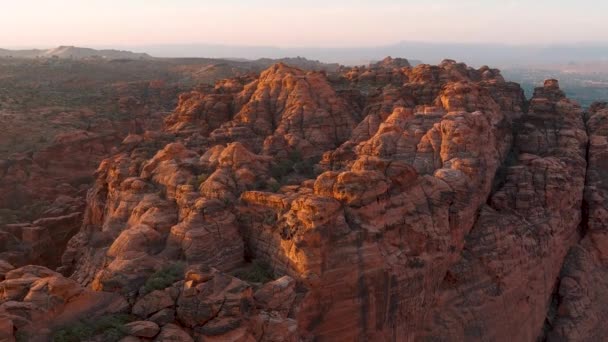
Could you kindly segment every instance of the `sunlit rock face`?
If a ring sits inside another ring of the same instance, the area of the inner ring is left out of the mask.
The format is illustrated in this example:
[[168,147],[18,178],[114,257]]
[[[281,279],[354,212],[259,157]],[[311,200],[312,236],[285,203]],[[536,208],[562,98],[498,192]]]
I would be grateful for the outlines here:
[[[368,111],[349,139],[336,149],[325,153],[319,167],[325,171],[312,183],[303,183],[300,187],[282,194],[281,205],[276,205],[276,195],[242,195],[248,212],[255,204],[276,214],[276,224],[258,224],[254,213],[245,220],[251,250],[261,256],[269,256],[278,269],[300,279],[308,288],[297,317],[304,337],[324,336],[329,339],[403,340],[419,336],[440,292],[439,288],[450,266],[458,261],[465,242],[491,190],[495,173],[508,154],[513,141],[512,124],[520,116],[524,103],[520,92],[510,92],[505,95],[515,97],[499,103],[520,103],[504,108],[494,99],[498,87],[508,87],[500,77],[482,80],[480,72],[446,60],[440,67],[421,66],[417,68],[391,71],[411,80],[396,93],[390,84],[385,91],[393,93],[394,105],[386,105],[387,99],[382,97],[383,106],[366,105]],[[379,94],[370,99],[374,102],[383,95]]]
[[504,164],[496,181],[496,189],[481,208],[472,231],[466,238],[460,260],[449,268],[440,287],[441,291],[433,310],[432,323],[428,328],[429,336],[445,339],[459,335],[462,339],[514,340],[533,340],[538,337],[545,320],[553,291],[565,256],[570,248],[579,238],[579,228],[585,181],[587,136],[581,109],[574,103],[566,99],[555,83],[547,81],[545,86],[536,90],[528,112],[518,121],[509,163]]
[[[549,80],[527,101],[519,85],[505,81],[498,70],[485,67],[474,69],[453,61],[411,67],[405,60],[389,58],[367,67],[341,68],[335,73],[309,72],[278,63],[258,75],[218,81],[217,86],[180,95],[177,109],[166,118],[164,130],[139,136],[99,165],[94,186],[88,192],[82,227],[67,245],[56,277],[96,293],[109,293],[125,300],[126,310],[137,318],[128,328],[134,334],[149,334],[161,341],[177,336],[182,340],[227,341],[294,341],[535,340],[539,338],[578,338],[576,326],[580,323],[601,337],[604,292],[600,283],[604,270],[601,248],[603,214],[602,175],[605,106],[598,104],[585,116],[579,106],[566,98],[557,81]],[[600,284],[581,297],[577,289],[591,283]],[[562,300],[552,305],[557,292]]]

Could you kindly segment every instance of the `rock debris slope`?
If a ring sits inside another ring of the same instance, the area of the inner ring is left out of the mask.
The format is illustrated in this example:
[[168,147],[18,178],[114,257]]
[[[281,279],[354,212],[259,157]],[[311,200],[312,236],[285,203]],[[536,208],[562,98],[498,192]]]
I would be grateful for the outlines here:
[[[57,273],[44,269],[13,268],[8,262],[0,264],[7,279],[0,283],[0,325],[25,333],[32,331],[34,313],[45,312],[49,334],[70,312],[69,304],[51,312],[40,304],[41,279],[50,284],[43,293],[62,303],[77,295],[85,296],[81,310],[100,315],[88,307],[100,300],[112,301],[115,310],[130,314],[133,321],[122,330],[132,339],[224,341],[389,341],[443,340],[533,341],[539,338],[593,340],[604,335],[603,320],[608,314],[607,266],[603,251],[606,202],[604,175],[607,106],[596,104],[587,115],[550,80],[527,101],[519,85],[505,81],[498,70],[485,67],[474,69],[448,59],[437,66],[409,66],[406,60],[389,58],[368,67],[342,68],[337,73],[309,72],[277,63],[258,76],[234,77],[180,96],[176,111],[165,119],[164,130],[131,137],[129,144],[99,165],[94,186],[88,192],[82,227],[67,245]],[[108,294],[102,300],[93,294]]]

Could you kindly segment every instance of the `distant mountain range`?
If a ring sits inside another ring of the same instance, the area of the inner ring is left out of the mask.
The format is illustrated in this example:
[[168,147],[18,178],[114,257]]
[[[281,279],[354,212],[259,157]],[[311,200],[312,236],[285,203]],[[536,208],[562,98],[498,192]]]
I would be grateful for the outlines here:
[[380,60],[387,56],[408,58],[414,65],[421,61],[425,63],[436,64],[447,58],[463,62],[474,66],[489,65],[499,67],[514,66],[575,63],[594,61],[608,61],[608,43],[587,44],[537,45],[472,44],[460,43],[399,42],[395,44],[373,47],[331,48],[285,48],[266,46],[237,46],[200,44],[123,46],[127,49],[146,52],[156,57],[198,57],[221,58],[244,58],[248,59],[293,57],[299,56],[328,63],[337,63],[349,65],[358,65]]
[[145,53],[136,53],[128,51],[109,49],[100,50],[70,46],[60,46],[60,47],[49,49],[10,50],[6,49],[0,49],[0,57],[33,58],[67,58],[76,59],[99,58],[114,60],[115,59],[149,59],[153,57]]
[[[96,49],[66,46],[51,49],[13,50],[0,50],[0,57],[7,56],[26,58],[54,57],[80,59],[98,57],[108,59],[147,59],[155,57],[164,58],[219,58],[237,60],[278,59],[300,57],[310,60],[316,60],[326,63],[337,63],[345,65],[362,65],[381,60],[387,56],[407,58],[413,66],[422,63],[436,64],[445,59],[452,59],[478,67],[484,65],[503,68],[523,66],[538,66],[608,62],[608,43],[602,44],[525,45],[445,43],[401,42],[396,44],[373,47],[329,48],[308,47],[298,48],[286,48],[267,46],[240,46],[201,44],[120,46],[122,50],[110,49]],[[144,51],[147,53],[137,53],[132,51]]]

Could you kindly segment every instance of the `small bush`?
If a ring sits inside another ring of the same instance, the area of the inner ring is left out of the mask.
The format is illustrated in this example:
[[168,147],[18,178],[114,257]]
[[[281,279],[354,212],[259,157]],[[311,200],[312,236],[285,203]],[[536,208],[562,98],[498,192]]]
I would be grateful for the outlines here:
[[233,276],[238,278],[249,282],[260,283],[265,283],[274,279],[274,273],[271,268],[269,264],[259,260],[254,260],[252,263],[238,270],[234,271]]
[[23,331],[17,331],[15,335],[15,341],[18,342],[26,342],[30,340],[29,334]]
[[229,198],[224,197],[222,200],[223,202],[226,207],[230,207],[233,203],[233,201]]
[[54,332],[52,336],[52,342],[75,342],[84,341],[92,338],[95,336],[101,335],[104,341],[117,341],[126,336],[123,326],[135,319],[131,316],[126,314],[114,314],[112,315],[107,315],[94,319],[83,320],[77,323],[60,329]]
[[412,259],[409,259],[408,262],[408,266],[414,268],[423,268],[426,264],[424,260],[416,257]]
[[268,213],[270,214],[266,214],[264,218],[264,224],[273,225],[276,223],[277,219],[276,214],[272,213]]
[[0,225],[7,224],[15,223],[18,222],[19,218],[18,212],[10,209],[4,208],[0,208]]
[[269,184],[269,188],[271,191],[276,193],[277,192],[280,190],[281,186],[280,184],[275,182],[276,183],[271,183]]
[[304,160],[300,152],[296,151],[291,151],[288,156],[287,159],[283,159],[272,165],[270,172],[272,177],[278,181],[284,184],[285,177],[294,172],[307,177],[312,177],[315,175],[314,166],[317,162],[313,159],[308,159]]
[[268,185],[266,180],[256,180],[256,182],[252,185],[250,187],[251,190],[265,190],[268,186]]
[[286,176],[290,173],[293,172],[293,163],[289,160],[282,160],[272,166],[270,172],[272,177],[276,179],[277,181],[281,182],[285,176]]
[[311,160],[304,160],[294,164],[293,169],[298,173],[305,176],[309,177],[313,177],[315,173],[314,168],[315,163]]
[[185,263],[178,262],[167,266],[156,272],[148,279],[144,285],[143,290],[144,293],[149,293],[155,290],[159,290],[164,289],[168,287],[177,281],[183,278],[185,269]]
[[205,182],[208,179],[209,175],[205,173],[203,173],[199,175],[191,181],[191,185],[196,189],[200,188],[201,184]]

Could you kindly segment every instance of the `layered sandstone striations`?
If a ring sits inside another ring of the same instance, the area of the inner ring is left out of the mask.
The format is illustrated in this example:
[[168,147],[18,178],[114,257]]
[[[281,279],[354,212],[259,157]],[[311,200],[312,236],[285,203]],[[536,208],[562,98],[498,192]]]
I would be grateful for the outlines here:
[[589,136],[589,142],[587,154],[588,160],[584,197],[582,206],[584,218],[581,224],[582,241],[571,249],[564,263],[554,301],[554,309],[549,322],[550,330],[547,336],[549,340],[558,341],[570,340],[591,341],[603,339],[608,332],[606,325],[602,323],[608,316],[608,260],[606,255],[608,227],[608,179],[606,175],[608,146],[608,107],[606,103],[596,103],[590,109],[585,120]]
[[[281,195],[280,201],[272,194],[243,195],[246,211],[257,205],[276,216],[277,224],[265,224],[254,214],[245,217],[245,229],[251,249],[258,257],[271,259],[277,270],[299,278],[308,287],[297,316],[304,337],[322,336],[331,340],[371,340],[415,338],[415,329],[422,325],[448,267],[457,261],[466,236],[475,222],[477,210],[486,200],[496,171],[510,148],[512,121],[521,114],[510,108],[502,108],[493,98],[492,87],[505,82],[499,77],[483,79],[481,72],[447,60],[439,67],[422,66],[404,70],[403,76],[410,80],[398,94],[392,107],[379,107],[367,115],[355,130],[351,139],[335,150],[325,153],[321,166],[326,170],[308,188],[305,183],[299,188]],[[517,107],[523,107],[523,97],[517,91],[508,102],[522,101]],[[379,95],[394,91],[394,86],[388,85]],[[441,80],[430,85],[425,79]]]
[[528,341],[536,339],[544,322],[552,293],[565,256],[569,249],[578,239],[578,227],[581,220],[581,210],[586,164],[585,158],[587,138],[581,109],[574,103],[566,99],[554,81],[547,81],[544,87],[536,89],[528,112],[517,121],[511,154],[495,179],[495,190],[485,205],[481,206],[475,225],[467,236],[459,261],[449,268],[441,284],[439,295],[435,300],[431,323],[427,328],[432,338],[464,340],[472,339],[491,340],[514,340]]
[[[549,80],[527,101],[519,85],[505,81],[497,69],[474,69],[448,59],[437,66],[410,66],[404,59],[388,59],[366,67],[342,68],[336,73],[305,71],[278,63],[256,76],[240,76],[181,95],[176,110],[166,118],[163,131],[130,136],[116,153],[98,165],[94,187],[89,190],[81,228],[67,245],[56,278],[123,299],[129,304],[120,310],[134,317],[123,331],[135,338],[223,341],[281,341],[534,340],[538,338],[586,338],[576,328],[581,324],[600,337],[605,285],[581,294],[591,282],[600,283],[605,271],[601,251],[604,203],[602,175],[606,110],[597,105],[586,120],[579,105],[567,99],[556,81]],[[6,314],[3,323],[24,331],[32,325]],[[30,281],[9,272],[4,289]],[[28,302],[24,296],[11,298],[12,303]]]

